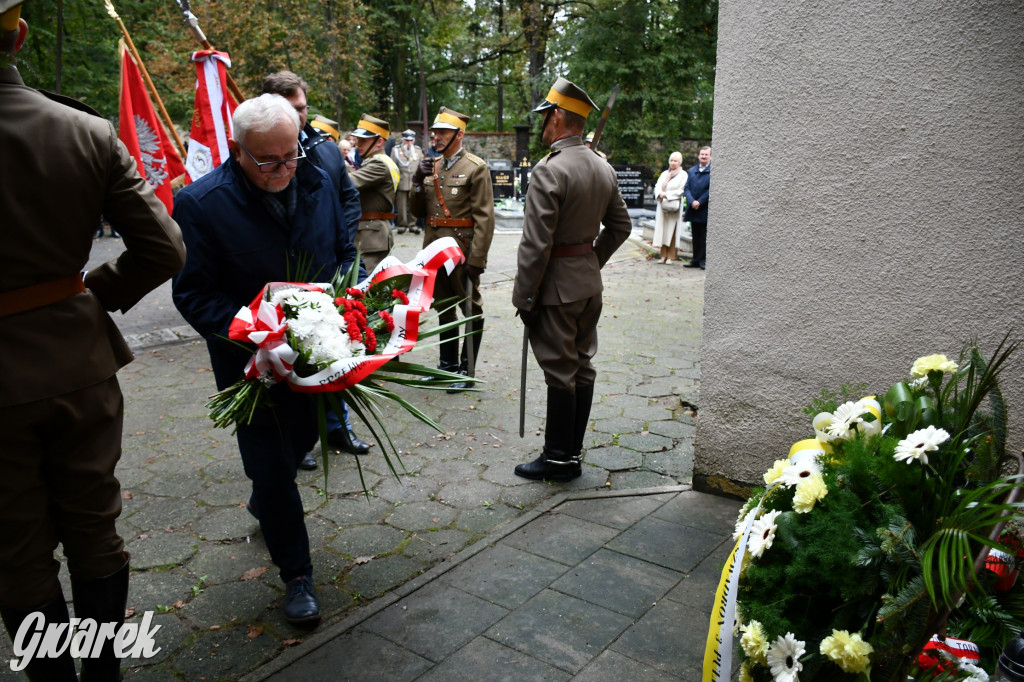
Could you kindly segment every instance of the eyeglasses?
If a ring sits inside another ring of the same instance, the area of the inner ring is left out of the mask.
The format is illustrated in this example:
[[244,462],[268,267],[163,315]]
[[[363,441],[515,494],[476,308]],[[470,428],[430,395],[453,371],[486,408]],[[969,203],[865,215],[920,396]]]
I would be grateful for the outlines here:
[[269,173],[277,171],[281,165],[288,169],[293,169],[297,167],[299,161],[306,158],[306,153],[301,145],[298,146],[299,155],[295,157],[279,161],[259,162],[249,151],[245,146],[239,143],[239,147],[243,149],[257,167],[260,173]]

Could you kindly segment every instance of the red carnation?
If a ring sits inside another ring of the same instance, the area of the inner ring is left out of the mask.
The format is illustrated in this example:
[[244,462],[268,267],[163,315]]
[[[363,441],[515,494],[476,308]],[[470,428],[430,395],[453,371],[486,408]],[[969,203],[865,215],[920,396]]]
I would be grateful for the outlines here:
[[380,315],[381,319],[385,322],[385,331],[389,333],[393,331],[395,327],[393,317],[386,311],[380,311]]
[[377,344],[376,336],[372,328],[367,328],[365,331],[365,345],[367,352],[371,354],[375,352]]
[[405,305],[409,305],[409,300],[407,295],[401,290],[396,289],[392,291],[392,297],[398,300],[401,304]]
[[362,290],[355,288],[346,288],[346,293],[354,299],[359,300],[364,299],[364,293]]
[[366,305],[362,302],[357,300],[353,302],[353,309],[362,313],[365,318],[367,312]]

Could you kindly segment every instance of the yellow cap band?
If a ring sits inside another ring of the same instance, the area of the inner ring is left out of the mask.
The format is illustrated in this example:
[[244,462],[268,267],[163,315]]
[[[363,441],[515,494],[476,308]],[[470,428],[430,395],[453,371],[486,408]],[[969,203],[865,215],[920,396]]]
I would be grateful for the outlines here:
[[327,124],[320,121],[312,121],[311,126],[322,131],[327,132],[330,136],[336,140],[340,139],[340,131],[337,129]]
[[547,95],[546,100],[562,108],[586,118],[589,114],[592,108],[589,103],[565,95],[552,88]]
[[4,31],[10,31],[14,30],[18,27],[21,10],[21,4],[8,10],[0,15],[0,28]]
[[460,118],[446,112],[441,112],[436,117],[434,123],[445,123],[453,125],[462,130],[466,130],[466,122]]
[[357,127],[361,128],[374,133],[386,140],[390,135],[389,131],[371,122],[364,120],[360,120]]

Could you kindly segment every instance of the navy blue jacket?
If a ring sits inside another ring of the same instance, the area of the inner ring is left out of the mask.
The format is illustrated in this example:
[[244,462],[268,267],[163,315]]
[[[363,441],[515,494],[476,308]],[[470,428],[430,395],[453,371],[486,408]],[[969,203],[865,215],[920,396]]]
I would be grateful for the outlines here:
[[310,281],[328,281],[339,267],[345,272],[355,259],[355,251],[335,189],[326,173],[312,164],[301,162],[296,172],[297,204],[291,226],[283,223],[265,208],[260,191],[252,186],[233,157],[213,171],[177,194],[173,216],[180,226],[187,249],[185,266],[173,280],[173,302],[187,322],[207,340],[218,388],[224,388],[241,377],[241,371],[251,354],[226,340],[229,324],[239,308],[249,305],[266,283],[274,281],[295,281],[301,258],[311,259]]
[[362,212],[359,193],[349,175],[340,150],[331,138],[323,136],[307,122],[304,129],[305,137],[302,141],[303,147],[311,161],[318,167],[326,171],[337,191],[349,230],[351,239],[355,239]]
[[[689,168],[688,177],[685,188],[686,208],[684,220],[692,222],[706,223],[708,219],[708,206],[711,163],[701,172],[699,164]],[[690,206],[694,200],[700,202],[700,208],[695,210]]]

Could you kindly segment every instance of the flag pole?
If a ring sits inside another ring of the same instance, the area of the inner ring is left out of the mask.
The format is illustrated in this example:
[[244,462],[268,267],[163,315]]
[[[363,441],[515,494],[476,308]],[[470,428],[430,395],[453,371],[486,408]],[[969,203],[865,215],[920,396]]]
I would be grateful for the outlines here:
[[[190,6],[188,0],[176,0],[183,14],[185,24],[189,27],[201,45],[208,50],[214,51],[215,49],[205,35],[198,23],[198,19],[190,10]],[[238,104],[241,104],[245,99],[229,71],[225,70],[226,80],[228,88]]]
[[109,15],[116,20],[131,54],[140,70],[147,87],[157,104],[165,125],[174,139],[182,159],[186,159],[187,153],[183,143],[165,107],[126,28],[110,0],[104,0],[105,7]]

